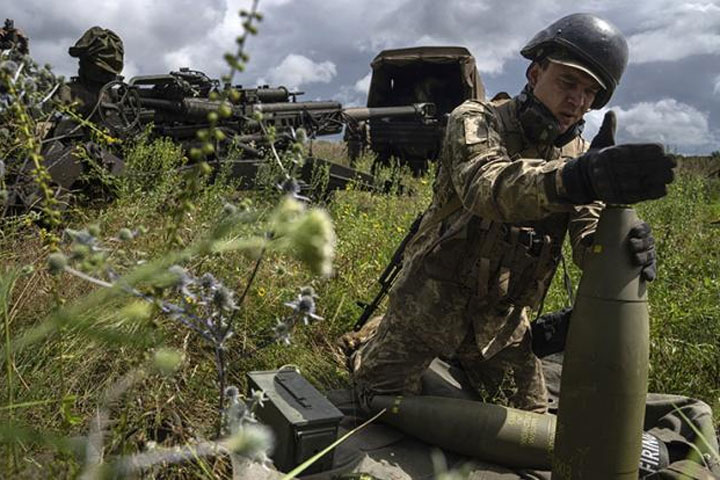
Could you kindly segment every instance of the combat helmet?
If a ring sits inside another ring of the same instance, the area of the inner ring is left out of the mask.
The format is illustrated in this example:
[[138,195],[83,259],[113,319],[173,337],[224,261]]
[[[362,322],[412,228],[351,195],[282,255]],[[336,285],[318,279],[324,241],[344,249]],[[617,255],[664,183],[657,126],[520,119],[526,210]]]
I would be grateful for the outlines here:
[[87,76],[93,80],[105,82],[111,80],[123,70],[124,49],[122,39],[112,30],[102,28],[98,26],[94,26],[86,31],[69,50],[70,56],[78,58],[80,62],[80,77]]
[[596,96],[591,108],[598,109],[604,106],[609,100],[617,87],[628,62],[628,46],[624,36],[617,27],[596,15],[584,13],[577,13],[563,17],[539,32],[522,48],[521,53],[525,58],[536,61],[545,58],[562,57],[559,62],[582,69],[598,80],[603,88]]

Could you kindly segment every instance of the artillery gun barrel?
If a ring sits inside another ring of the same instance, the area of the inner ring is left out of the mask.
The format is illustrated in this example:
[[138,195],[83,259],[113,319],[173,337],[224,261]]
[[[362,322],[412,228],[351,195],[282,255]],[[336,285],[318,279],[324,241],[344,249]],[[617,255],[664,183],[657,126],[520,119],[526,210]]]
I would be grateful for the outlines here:
[[413,116],[418,116],[424,118],[431,118],[435,116],[436,112],[435,104],[431,103],[416,103],[411,105],[391,107],[353,107],[344,109],[343,112],[346,116],[350,117],[356,121],[365,121],[374,118],[392,117]]
[[241,103],[274,103],[289,102],[291,94],[287,88],[283,86],[278,87],[267,87],[248,89],[239,89]]
[[185,98],[181,100],[170,100],[141,97],[140,102],[143,107],[155,109],[181,115],[187,119],[195,121],[203,121],[207,120],[207,115],[212,112],[217,112],[223,102],[197,98]]
[[343,108],[339,102],[331,101],[313,101],[309,102],[288,102],[270,103],[256,104],[252,105],[252,112],[269,113],[279,113],[305,111],[317,111],[322,110],[339,111]]

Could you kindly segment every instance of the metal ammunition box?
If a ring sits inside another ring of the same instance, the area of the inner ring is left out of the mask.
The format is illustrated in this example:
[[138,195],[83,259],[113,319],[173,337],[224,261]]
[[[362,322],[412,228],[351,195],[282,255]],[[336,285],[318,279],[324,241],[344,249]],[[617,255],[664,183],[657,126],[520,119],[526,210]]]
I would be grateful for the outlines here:
[[[261,390],[266,394],[267,398],[262,407],[258,405],[256,415],[261,422],[271,428],[275,436],[276,445],[271,457],[276,467],[281,471],[287,472],[336,441],[338,426],[343,414],[296,371],[288,369],[277,371],[257,371],[248,373],[248,389]],[[331,469],[333,462],[333,451],[322,457],[303,473],[311,473]]]

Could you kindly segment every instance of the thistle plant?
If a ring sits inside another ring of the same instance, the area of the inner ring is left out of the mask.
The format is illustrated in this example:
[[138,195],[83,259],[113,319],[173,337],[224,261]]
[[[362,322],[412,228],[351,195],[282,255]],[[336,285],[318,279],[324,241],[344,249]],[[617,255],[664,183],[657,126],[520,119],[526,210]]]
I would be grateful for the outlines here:
[[[177,263],[160,272],[151,284],[152,289],[127,284],[109,261],[109,249],[102,245],[97,226],[79,230],[65,229],[65,236],[68,241],[67,253],[56,252],[48,257],[49,271],[54,274],[65,272],[102,287],[121,290],[124,294],[144,300],[174,321],[197,334],[213,348],[217,372],[218,394],[218,435],[222,428],[226,386],[226,355],[227,341],[234,335],[236,322],[266,252],[271,250],[289,253],[306,264],[313,273],[326,276],[331,273],[335,238],[331,222],[325,211],[308,208],[291,194],[287,194],[268,218],[268,230],[258,235],[243,239],[233,237],[233,232],[239,225],[257,220],[256,212],[229,204],[224,206],[217,223],[206,242],[191,254],[182,254],[177,258],[188,259],[194,256],[237,249],[245,252],[255,259],[255,264],[242,293],[238,296],[220,280],[210,273],[195,275]],[[289,343],[291,333],[297,324],[306,324],[322,318],[316,314],[315,300],[317,296],[312,288],[306,286],[295,299],[284,304],[294,312],[278,322],[274,332],[281,343]],[[116,236],[120,241],[131,241],[143,232],[123,227]],[[170,296],[160,293],[163,289],[172,291]]]
[[[294,143],[280,154],[275,148],[276,132],[263,124],[261,116],[256,118],[267,137],[271,155],[270,161],[277,169],[272,185],[278,205],[257,210],[250,202],[226,203],[206,232],[189,239],[179,238],[180,228],[186,216],[196,208],[194,202],[202,195],[210,169],[207,159],[219,153],[218,146],[225,138],[218,121],[230,114],[232,103],[239,100],[239,93],[231,87],[213,93],[213,100],[220,100],[219,110],[208,115],[209,128],[197,134],[203,145],[187,154],[197,163],[187,171],[183,187],[175,199],[166,234],[175,248],[154,259],[133,260],[131,243],[147,231],[140,227],[126,227],[112,233],[110,242],[96,225],[75,229],[55,230],[54,251],[48,257],[48,268],[59,284],[63,275],[71,275],[100,288],[76,301],[57,306],[47,318],[28,329],[6,346],[6,354],[11,355],[47,338],[56,332],[79,333],[124,345],[138,339],[109,331],[93,313],[100,311],[139,323],[148,323],[153,316],[162,316],[201,339],[214,353],[217,390],[217,425],[215,442],[202,441],[174,449],[152,448],[134,455],[103,459],[103,439],[111,424],[110,411],[123,394],[149,373],[145,367],[129,372],[103,396],[96,411],[86,445],[86,468],[82,476],[89,479],[106,473],[139,475],[163,464],[197,460],[203,457],[227,454],[235,463],[235,455],[242,454],[263,463],[272,440],[268,430],[257,422],[253,411],[265,401],[262,392],[252,392],[246,399],[234,385],[228,385],[228,351],[238,330],[238,319],[248,315],[247,300],[265,259],[271,254],[287,254],[306,265],[313,274],[325,277],[331,275],[335,243],[334,227],[326,211],[310,206],[293,175],[302,162],[305,133],[301,130],[292,133]],[[312,288],[305,287],[283,304],[290,313],[280,314],[274,340],[288,344],[296,328],[322,319],[317,310],[318,296]],[[244,33],[237,40],[237,53],[225,55],[231,72],[222,78],[226,85],[231,85],[234,74],[243,70],[248,57],[244,50],[247,38],[257,32],[255,24],[262,19],[255,0],[250,11],[242,13]],[[252,261],[247,278],[235,279],[208,271],[205,261],[230,252],[241,252]],[[157,370],[171,374],[178,363],[178,353],[167,349],[158,349],[152,357]],[[9,167],[4,161],[0,165],[0,190],[5,190]],[[40,155],[40,142],[30,145]],[[228,286],[240,284],[237,292]]]
[[[169,220],[167,228],[170,244],[177,247],[183,245],[183,240],[178,233],[182,220],[196,208],[193,201],[198,195],[211,171],[208,160],[219,153],[219,144],[226,140],[226,134],[218,126],[220,119],[225,119],[232,116],[232,103],[240,100],[240,93],[232,88],[227,88],[221,91],[214,91],[210,93],[210,100],[218,101],[219,105],[216,111],[210,112],[207,116],[208,128],[198,130],[196,134],[197,138],[201,143],[200,147],[191,148],[188,153],[195,164],[185,175],[180,195],[176,198]],[[258,0],[254,0],[251,7],[250,11],[241,10],[239,14],[243,20],[243,33],[236,38],[237,48],[235,53],[226,53],[224,57],[230,71],[221,78],[226,85],[231,85],[233,78],[237,72],[242,72],[249,57],[245,50],[246,42],[249,36],[257,34],[256,23],[262,21],[262,15],[257,11],[258,5]]]
[[6,172],[7,170],[4,161],[0,158],[0,208],[4,208],[8,200],[9,196],[9,192],[7,191],[7,187],[5,181]]
[[16,48],[0,51],[0,124],[0,156],[3,160],[4,166],[0,182],[0,217],[4,217],[14,200],[19,189],[28,188],[29,179],[40,193],[39,201],[44,223],[50,228],[44,230],[43,235],[52,248],[56,248],[58,239],[52,230],[60,225],[60,212],[59,205],[41,154],[42,146],[38,133],[53,114],[50,99],[60,85],[60,80],[53,75],[49,67],[40,67],[27,55],[22,54]]
[[287,316],[281,320],[278,320],[276,325],[273,329],[275,340],[284,345],[290,345],[292,332],[298,324],[308,325],[315,321],[324,319],[316,314],[315,300],[317,297],[312,287],[303,287],[296,299],[283,304],[292,309],[292,314]]

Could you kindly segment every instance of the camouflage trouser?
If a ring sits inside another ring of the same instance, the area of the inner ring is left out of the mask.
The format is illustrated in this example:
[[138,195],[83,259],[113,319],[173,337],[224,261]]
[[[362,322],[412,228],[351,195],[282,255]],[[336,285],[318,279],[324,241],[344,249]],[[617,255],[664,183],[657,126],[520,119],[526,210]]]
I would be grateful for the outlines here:
[[409,280],[390,296],[390,305],[375,335],[355,353],[352,364],[356,388],[362,401],[374,394],[420,393],[421,385],[420,377],[436,356],[454,356],[461,362],[475,388],[488,392],[497,390],[507,373],[514,378],[517,390],[510,403],[517,408],[544,413],[547,407],[547,396],[541,364],[532,352],[529,326],[524,309],[512,307],[493,307],[472,296],[467,289],[425,277],[417,282]]

